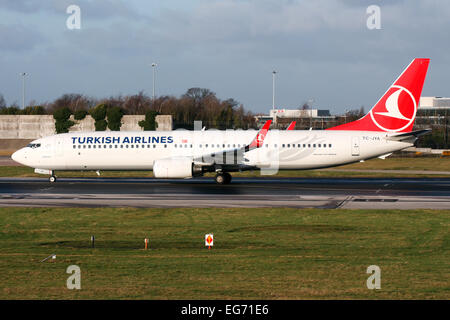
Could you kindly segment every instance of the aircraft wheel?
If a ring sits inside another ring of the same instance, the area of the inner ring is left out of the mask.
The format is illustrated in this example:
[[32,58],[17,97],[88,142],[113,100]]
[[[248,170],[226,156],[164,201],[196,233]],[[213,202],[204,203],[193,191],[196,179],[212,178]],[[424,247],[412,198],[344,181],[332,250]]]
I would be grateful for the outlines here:
[[225,172],[224,175],[226,178],[226,184],[229,184],[231,182],[232,178],[231,174],[227,172]]
[[231,181],[232,177],[229,173],[225,172],[226,173],[218,173],[215,177],[216,184],[217,183],[223,185],[225,184],[229,184]]
[[226,179],[227,181],[225,174],[223,173],[218,173],[217,175],[216,173],[215,179],[216,183],[221,184],[221,185],[226,184]]
[[52,182],[56,182],[56,177],[55,176],[51,176],[49,179],[49,182],[54,183]]

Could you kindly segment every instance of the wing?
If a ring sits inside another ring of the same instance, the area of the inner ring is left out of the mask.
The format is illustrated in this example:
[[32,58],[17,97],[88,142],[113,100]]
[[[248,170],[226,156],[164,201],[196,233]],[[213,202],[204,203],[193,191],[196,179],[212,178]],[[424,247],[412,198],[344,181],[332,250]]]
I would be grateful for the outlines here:
[[271,124],[272,120],[268,120],[250,143],[240,148],[235,148],[206,154],[199,157],[194,158],[194,162],[196,165],[209,166],[214,166],[220,169],[225,169],[228,171],[249,170],[255,168],[245,164],[246,160],[244,156],[246,152],[262,147],[263,143],[268,131]]

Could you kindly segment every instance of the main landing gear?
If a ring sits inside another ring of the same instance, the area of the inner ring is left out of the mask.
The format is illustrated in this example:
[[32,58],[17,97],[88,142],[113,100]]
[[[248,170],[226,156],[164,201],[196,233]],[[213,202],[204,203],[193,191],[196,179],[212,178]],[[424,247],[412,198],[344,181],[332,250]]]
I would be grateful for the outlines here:
[[231,182],[232,178],[231,174],[230,174],[227,172],[220,172],[216,174],[215,179],[216,183],[221,184],[221,185],[228,184]]

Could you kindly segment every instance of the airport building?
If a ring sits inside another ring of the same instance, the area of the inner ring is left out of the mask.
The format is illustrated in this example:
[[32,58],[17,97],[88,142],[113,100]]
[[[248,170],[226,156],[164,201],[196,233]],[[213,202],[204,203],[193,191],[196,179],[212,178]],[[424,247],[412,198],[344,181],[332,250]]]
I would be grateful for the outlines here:
[[435,111],[444,110],[450,110],[450,98],[442,97],[421,97],[420,99],[419,106],[419,110],[431,110]]
[[264,122],[268,120],[272,120],[274,125],[280,129],[283,129],[288,126],[291,121],[297,121],[297,125],[304,122],[306,126],[319,123],[319,127],[324,126],[330,122],[335,121],[336,117],[331,115],[329,110],[319,109],[271,109],[268,115],[261,114],[255,116],[256,121],[258,124],[258,126],[262,126]]

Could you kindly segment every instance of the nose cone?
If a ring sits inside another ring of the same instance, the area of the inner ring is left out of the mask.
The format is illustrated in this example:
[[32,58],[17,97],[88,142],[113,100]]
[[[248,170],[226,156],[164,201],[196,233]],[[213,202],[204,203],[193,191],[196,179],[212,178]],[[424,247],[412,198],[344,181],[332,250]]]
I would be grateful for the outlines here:
[[19,149],[19,150],[13,153],[11,157],[13,161],[20,163],[20,164],[24,164],[24,151],[23,149]]

